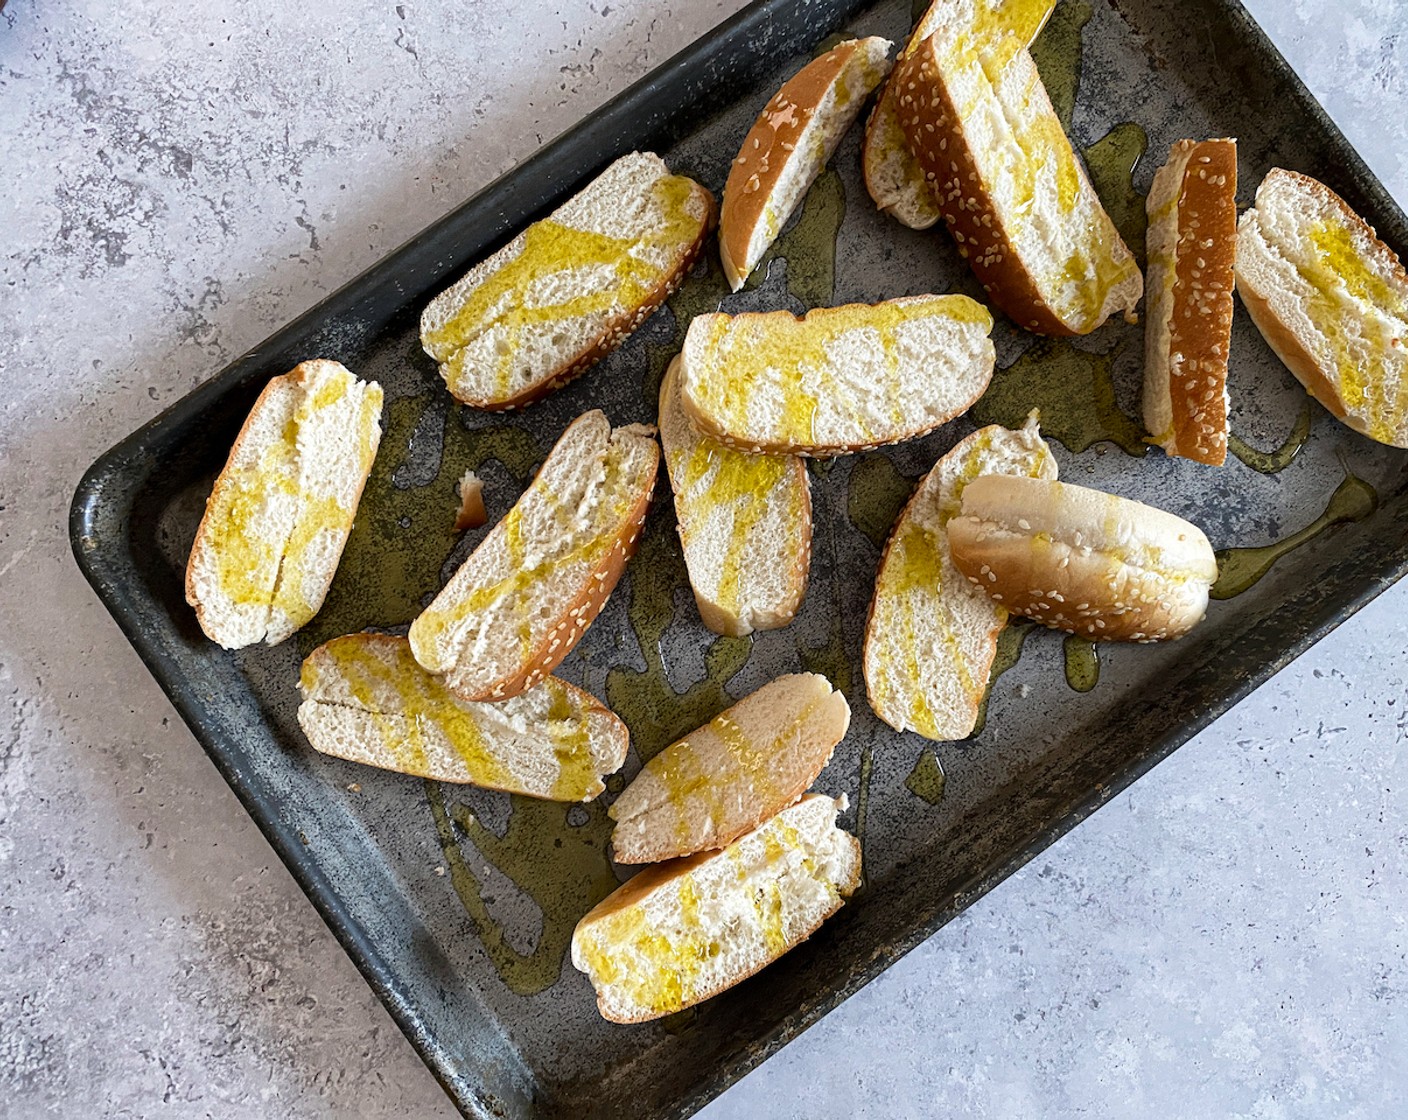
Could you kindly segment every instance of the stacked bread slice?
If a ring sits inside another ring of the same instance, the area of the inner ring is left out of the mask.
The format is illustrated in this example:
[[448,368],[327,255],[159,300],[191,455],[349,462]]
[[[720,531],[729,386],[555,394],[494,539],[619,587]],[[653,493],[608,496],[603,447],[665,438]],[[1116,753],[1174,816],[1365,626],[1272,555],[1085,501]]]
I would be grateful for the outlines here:
[[957,17],[961,5],[947,5],[949,15],[895,68],[896,112],[913,157],[934,189],[939,207],[962,255],[989,296],[1019,326],[1045,335],[1087,335],[1116,313],[1132,316],[1144,289],[1138,265],[1101,203],[1050,102],[1031,55],[1013,32],[974,36],[971,21]]
[[659,423],[662,447],[675,500],[679,534],[689,578],[703,623],[717,633],[740,637],[787,625],[796,614],[807,584],[811,550],[812,516],[809,479],[803,459],[793,455],[744,455],[695,430],[679,400],[679,358],[673,361],[661,383]]
[[[927,229],[943,217],[942,199],[913,154],[898,115],[900,84],[892,78],[886,82],[867,122],[862,160],[866,187],[877,207],[910,228]],[[1029,46],[1046,23],[1055,7],[1055,0],[935,0],[917,22],[899,60],[905,60],[932,35],[947,25],[968,42],[996,40],[1009,53]]]
[[787,82],[768,103],[745,138],[724,189],[720,220],[720,254],[726,277],[735,291],[742,287],[859,114],[868,95],[889,71],[888,51],[891,44],[886,39],[871,37],[841,42],[809,64]]
[[843,696],[818,674],[799,674],[776,679],[650,760],[609,811],[617,823],[612,841],[618,862],[658,861],[609,896],[580,921],[572,938],[572,961],[594,984],[602,1016],[617,1022],[641,1022],[689,1007],[755,973],[810,936],[860,884],[860,843],[835,824],[844,801],[806,792],[846,733],[850,713]]

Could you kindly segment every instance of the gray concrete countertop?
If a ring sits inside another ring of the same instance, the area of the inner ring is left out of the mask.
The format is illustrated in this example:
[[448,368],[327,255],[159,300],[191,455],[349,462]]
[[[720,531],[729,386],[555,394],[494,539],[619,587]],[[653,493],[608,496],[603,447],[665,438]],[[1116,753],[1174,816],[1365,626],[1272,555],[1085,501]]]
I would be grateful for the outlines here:
[[[10,0],[0,20],[0,850],[0,1113],[16,1116],[449,1116],[453,1110],[82,581],[65,541],[66,506],[82,469],[106,447],[737,8],[743,0],[563,0],[553,5],[351,0],[335,5]],[[1394,589],[705,1111],[704,1116],[1111,1116],[1380,1117],[1401,1113],[1408,1096],[1408,831],[1403,810],[1408,783],[1408,585]],[[1408,203],[1408,6],[1401,0],[1246,0],[1400,202]]]

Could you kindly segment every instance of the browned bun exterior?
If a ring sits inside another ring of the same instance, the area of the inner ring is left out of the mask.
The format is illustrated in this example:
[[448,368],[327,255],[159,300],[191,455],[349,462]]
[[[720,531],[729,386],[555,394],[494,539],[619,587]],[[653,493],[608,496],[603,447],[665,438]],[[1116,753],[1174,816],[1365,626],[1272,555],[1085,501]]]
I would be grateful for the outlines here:
[[1183,140],[1174,145],[1168,162],[1157,172],[1147,203],[1149,218],[1144,421],[1153,438],[1167,453],[1217,466],[1226,460],[1228,429],[1227,371],[1232,329],[1237,237],[1237,151],[1235,139],[1197,141]]
[[961,513],[946,526],[953,562],[962,574],[1012,613],[1026,616],[1044,625],[1096,640],[1149,642],[1182,636],[1205,616],[1210,588],[1217,576],[1217,562],[1207,538],[1196,526],[1162,510],[1091,489],[1042,479],[988,475],[973,480],[964,491]]

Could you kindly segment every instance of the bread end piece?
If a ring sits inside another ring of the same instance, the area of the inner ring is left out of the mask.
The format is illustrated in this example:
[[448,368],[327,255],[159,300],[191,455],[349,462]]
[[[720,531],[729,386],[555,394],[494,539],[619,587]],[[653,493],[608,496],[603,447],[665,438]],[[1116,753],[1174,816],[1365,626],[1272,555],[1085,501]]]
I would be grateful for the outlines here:
[[992,476],[975,480],[965,489],[961,513],[946,525],[953,562],[962,575],[1007,610],[1053,628],[1098,641],[1151,642],[1181,637],[1204,617],[1218,569],[1212,547],[1200,528],[1166,511],[1089,488],[1040,479]]
[[891,43],[881,37],[844,41],[811,62],[789,80],[768,103],[751,128],[731,168],[721,204],[719,249],[724,271],[733,291],[739,290],[781,230],[858,115],[868,95],[890,70],[887,56]]
[[860,885],[861,853],[859,841],[836,826],[836,816],[843,803],[813,793],[721,850],[648,867],[591,910],[578,924],[572,938],[572,964],[591,978],[603,1018],[620,1024],[649,1021],[696,1004],[752,975],[807,939]]
[[1237,147],[1233,138],[1201,141],[1183,140],[1173,145],[1168,162],[1156,173],[1148,199],[1148,303],[1146,313],[1146,364],[1143,397],[1144,422],[1154,442],[1168,453],[1212,465],[1222,465],[1226,459],[1229,405],[1226,386],[1231,337],[1237,239]]

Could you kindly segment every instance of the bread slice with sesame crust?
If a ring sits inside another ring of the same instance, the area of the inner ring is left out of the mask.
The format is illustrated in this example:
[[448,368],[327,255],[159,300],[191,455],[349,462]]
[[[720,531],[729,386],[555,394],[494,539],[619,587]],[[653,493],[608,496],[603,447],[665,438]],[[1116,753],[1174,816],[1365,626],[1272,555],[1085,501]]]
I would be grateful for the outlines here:
[[1408,447],[1408,277],[1398,257],[1342,199],[1322,183],[1295,172],[1274,168],[1258,188],[1255,207],[1241,216],[1236,267],[1238,293],[1267,342],[1309,393],[1336,417],[1373,440],[1396,447]]
[[489,533],[410,628],[409,637],[416,660],[430,673],[442,674],[450,690],[465,700],[502,701],[534,687],[564,659],[600,612],[634,551],[653,491],[659,457],[654,428],[640,424],[613,429],[601,410],[584,413],[567,428],[518,502]]
[[848,729],[850,712],[844,696],[819,674],[804,673],[782,676],[755,691],[706,724],[652,757],[607,811],[616,824],[612,838],[613,856],[618,863],[656,862],[721,848],[798,800],[817,778]]
[[1028,50],[1011,48],[1012,36],[972,43],[954,26],[944,26],[895,67],[899,119],[914,156],[937,190],[944,219],[963,256],[990,297],[1017,325],[1042,335],[1086,335],[1121,311],[1131,322],[1144,288],[1138,265],[1101,203],[1055,113]]
[[638,1024],[702,1002],[761,970],[811,936],[861,884],[861,847],[855,837],[836,826],[836,815],[846,802],[813,793],[722,849],[649,867],[624,884],[584,916],[572,933],[572,965],[589,976],[596,991],[599,1011],[608,1021]]
[[312,619],[322,606],[343,552],[379,444],[383,393],[378,383],[361,381],[338,362],[312,359],[269,381],[247,417],[209,497],[188,560],[185,591],[205,634],[225,648],[240,648],[258,642],[278,644]]
[[701,315],[690,323],[682,354],[680,387],[683,408],[699,431],[734,448],[751,453],[833,456],[916,438],[966,411],[989,386],[996,356],[989,334],[993,320],[985,307],[962,295],[896,298],[879,304],[814,309],[800,319],[789,312]]
[[[898,90],[893,78],[886,82],[867,122],[862,158],[865,185],[877,207],[910,228],[927,229],[942,219],[939,199],[910,150],[897,114]],[[971,39],[992,39],[1006,34],[1013,46],[1029,47],[1049,19],[1057,0],[935,0],[915,25],[910,38],[900,57],[904,58],[944,24],[965,28],[964,34]]]
[[1234,306],[1235,261],[1237,238],[1237,152],[1235,139],[1201,141],[1183,140],[1173,145],[1168,162],[1156,173],[1148,198],[1146,352],[1143,404],[1144,422],[1154,441],[1168,453],[1219,466],[1226,459],[1229,405],[1226,385]]
[[974,480],[964,491],[960,513],[946,524],[953,563],[964,577],[1006,609],[1050,627],[1095,640],[1150,642],[1180,637],[1204,617],[1219,567],[1210,544],[1200,528],[1166,511],[1100,491],[1043,478],[993,476]]
[[717,218],[712,194],[688,177],[672,175],[658,155],[636,152],[619,158],[578,194],[477,265],[427,306],[421,318],[421,341],[426,353],[436,360],[450,392],[464,403],[490,410],[512,409],[531,403],[575,377],[620,345],[681,283],[698,256]]
[[322,754],[434,781],[471,784],[549,800],[589,801],[605,790],[603,778],[623,765],[630,741],[627,727],[591,695],[553,676],[502,704],[477,703],[459,699],[415,661],[406,638],[366,633],[340,637],[315,649],[303,662],[299,686],[303,699],[296,716],[311,745]]
[[891,43],[881,37],[843,41],[807,65],[787,82],[768,103],[751,128],[732,166],[724,191],[720,217],[720,253],[724,271],[734,292],[739,290],[776,237],[859,114],[868,95],[889,71],[888,53]]
[[811,557],[812,513],[809,476],[804,461],[796,456],[750,455],[732,449],[694,430],[679,400],[678,356],[670,365],[661,383],[659,425],[665,462],[674,496],[679,534],[689,579],[703,623],[713,632],[738,637],[787,625],[795,616],[806,589]]
[[918,487],[896,523],[882,557],[867,623],[863,662],[868,698],[876,716],[898,731],[911,730],[935,742],[961,739],[972,733],[987,689],[998,638],[1007,621],[1007,610],[971,585],[952,563],[945,527],[958,510],[966,488],[979,476],[1001,474],[1054,478],[1058,468],[1033,416],[1019,431],[993,425],[968,436],[942,457]]

